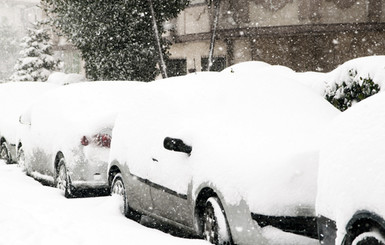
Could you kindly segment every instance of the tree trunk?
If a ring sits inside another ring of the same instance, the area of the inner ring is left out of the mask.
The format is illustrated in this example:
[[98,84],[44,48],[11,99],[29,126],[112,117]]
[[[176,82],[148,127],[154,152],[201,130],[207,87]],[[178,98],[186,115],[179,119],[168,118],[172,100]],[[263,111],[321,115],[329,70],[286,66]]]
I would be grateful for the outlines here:
[[159,56],[159,62],[161,73],[163,78],[167,78],[168,77],[167,74],[166,65],[164,59],[159,36],[159,33],[156,21],[155,12],[153,6],[152,0],[148,0],[150,8],[152,18],[153,22],[153,27],[157,44]]
[[217,27],[220,11],[220,1],[222,0],[214,0],[214,4],[215,14],[213,22],[212,33],[210,45],[209,55],[208,60],[208,71],[210,71],[213,64],[213,56],[215,44],[216,33]]

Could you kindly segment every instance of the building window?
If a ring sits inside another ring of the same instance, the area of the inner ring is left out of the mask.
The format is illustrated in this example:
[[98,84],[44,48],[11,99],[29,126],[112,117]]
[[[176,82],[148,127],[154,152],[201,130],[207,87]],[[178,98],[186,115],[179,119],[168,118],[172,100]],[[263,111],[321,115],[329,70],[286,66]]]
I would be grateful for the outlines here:
[[80,74],[81,72],[82,67],[81,66],[81,57],[79,52],[75,51],[68,51],[64,53],[64,58],[63,60],[65,65],[64,68],[65,73],[76,73]]
[[208,4],[206,2],[206,1],[207,0],[190,0],[189,6],[194,5]]
[[167,62],[167,73],[168,77],[179,76],[186,75],[187,73],[187,63],[186,59],[169,59]]
[[61,71],[65,73],[75,73],[80,74],[82,71],[82,60],[79,51],[66,49],[67,50],[64,50],[54,51],[54,55],[55,57],[60,59],[63,63],[62,62],[63,67],[62,67]]
[[[226,58],[224,57],[213,57],[213,63],[211,68],[210,71],[221,71],[226,68]],[[202,57],[201,60],[202,71],[207,71],[208,69],[208,57]]]

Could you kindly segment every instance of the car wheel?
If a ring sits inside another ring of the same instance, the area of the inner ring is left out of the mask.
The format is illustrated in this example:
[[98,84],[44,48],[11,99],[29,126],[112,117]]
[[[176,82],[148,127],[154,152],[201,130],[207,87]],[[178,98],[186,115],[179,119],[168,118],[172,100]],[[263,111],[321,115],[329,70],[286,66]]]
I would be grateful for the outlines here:
[[113,196],[117,196],[117,197],[119,201],[119,206],[121,213],[125,215],[127,217],[139,222],[141,218],[141,215],[137,212],[133,210],[129,207],[127,196],[127,194],[122,175],[118,172],[114,177],[112,182],[111,189],[111,195]]
[[21,171],[26,171],[25,161],[25,157],[23,148],[21,147],[20,147],[17,154],[17,162],[18,166],[23,170]]
[[378,232],[365,232],[356,237],[351,244],[354,245],[385,245],[385,238]]
[[64,196],[68,198],[71,197],[70,182],[70,181],[65,163],[64,157],[59,160],[58,166],[56,180],[56,187],[64,192]]
[[7,143],[5,142],[3,142],[0,147],[0,159],[5,160],[6,164],[10,164],[11,163],[8,147],[7,148]]
[[122,214],[126,214],[126,208],[127,210],[126,203],[127,203],[126,196],[126,192],[121,174],[119,173],[114,176],[114,177],[111,188],[111,195],[114,196],[114,195],[118,197],[119,199],[119,208]]
[[203,238],[209,242],[213,244],[218,244],[222,245],[226,244],[232,244],[231,239],[230,233],[228,225],[223,208],[218,198],[212,197],[207,200],[205,208],[203,215]]

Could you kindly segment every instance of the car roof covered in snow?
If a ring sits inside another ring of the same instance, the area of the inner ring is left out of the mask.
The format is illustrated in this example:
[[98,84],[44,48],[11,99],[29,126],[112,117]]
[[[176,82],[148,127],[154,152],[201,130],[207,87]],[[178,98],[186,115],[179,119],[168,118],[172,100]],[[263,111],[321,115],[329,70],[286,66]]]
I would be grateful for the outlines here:
[[95,82],[85,82],[70,84],[59,88],[46,94],[31,108],[31,124],[34,126],[42,127],[43,129],[57,131],[57,127],[61,128],[58,134],[66,135],[66,133],[73,134],[74,132],[81,133],[92,133],[96,129],[106,127],[104,126],[112,127],[116,116],[119,111],[132,101],[133,96],[145,83],[140,82],[122,81],[97,81]]

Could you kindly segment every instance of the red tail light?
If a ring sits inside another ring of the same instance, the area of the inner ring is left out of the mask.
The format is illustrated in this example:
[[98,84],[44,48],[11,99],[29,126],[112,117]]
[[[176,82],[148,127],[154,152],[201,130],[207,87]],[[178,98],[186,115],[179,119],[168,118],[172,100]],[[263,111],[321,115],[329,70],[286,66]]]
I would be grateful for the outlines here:
[[90,141],[87,137],[88,136],[83,136],[81,139],[81,144],[84,146],[86,146],[90,144],[91,143],[96,146],[110,148],[112,138],[109,133],[101,133],[94,135]]
[[81,143],[83,146],[87,146],[89,143],[89,142],[86,136],[83,136],[81,139]]
[[107,134],[98,134],[94,136],[93,140],[98,146],[110,148],[111,140],[111,136]]

